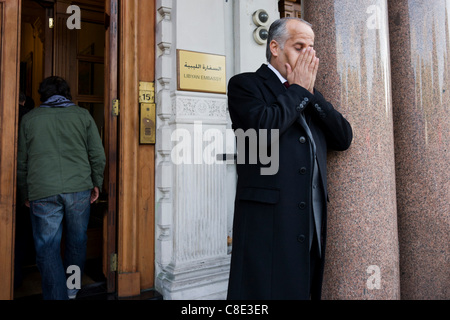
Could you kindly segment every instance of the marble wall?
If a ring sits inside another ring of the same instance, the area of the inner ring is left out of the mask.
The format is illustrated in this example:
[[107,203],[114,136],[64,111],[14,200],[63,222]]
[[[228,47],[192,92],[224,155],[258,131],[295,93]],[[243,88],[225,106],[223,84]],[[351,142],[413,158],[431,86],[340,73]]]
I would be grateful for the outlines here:
[[304,17],[313,24],[316,35],[316,49],[321,62],[317,85],[353,125],[355,136],[351,149],[344,153],[331,153],[329,159],[329,187],[330,191],[328,252],[325,275],[324,299],[449,299],[450,276],[448,277],[450,193],[449,155],[450,131],[449,105],[450,1],[385,0],[325,0],[321,1],[304,1]]
[[350,149],[342,153],[330,153],[328,167],[329,172],[328,183],[330,197],[328,223],[327,255],[323,293],[323,299],[400,299],[399,272],[399,258],[397,224],[397,215],[391,81],[389,50],[389,37],[386,1],[358,0],[304,1],[304,16],[313,26],[316,36],[315,47],[321,63],[316,86],[324,95],[351,123],[354,131],[354,140]]
[[450,163],[449,151],[450,143],[450,94],[449,90],[450,68],[450,1],[442,0],[424,1],[412,0],[389,1],[389,23],[391,42],[392,81],[398,212],[399,224],[401,281],[401,299],[448,299],[450,283],[448,258],[449,254],[450,175],[449,171]]

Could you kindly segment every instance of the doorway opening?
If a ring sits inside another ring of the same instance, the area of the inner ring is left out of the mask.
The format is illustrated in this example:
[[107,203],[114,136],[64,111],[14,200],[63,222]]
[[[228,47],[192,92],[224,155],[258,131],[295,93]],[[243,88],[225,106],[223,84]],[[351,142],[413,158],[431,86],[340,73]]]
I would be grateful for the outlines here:
[[[55,75],[63,77],[70,85],[74,103],[88,110],[96,122],[104,147],[108,139],[105,133],[105,22],[105,0],[92,0],[78,1],[81,12],[81,29],[71,29],[67,27],[67,19],[71,16],[66,12],[69,5],[68,1],[52,0],[22,0],[21,46],[20,59],[20,91],[26,95],[28,108],[38,107],[40,103],[39,99],[38,88],[44,78]],[[88,233],[88,244],[85,270],[82,279],[82,289],[79,296],[95,293],[106,293],[108,273],[110,272],[109,257],[106,248],[109,241],[115,241],[115,236],[111,237],[105,227],[108,216],[108,198],[107,178],[106,176],[103,191],[98,201],[92,205]],[[17,208],[16,223],[14,282],[14,299],[38,298],[41,293],[40,275],[35,264],[34,244],[31,232],[31,225],[28,208]],[[64,251],[64,239],[61,246],[62,255]],[[110,160],[106,151],[107,165]],[[83,288],[94,288],[89,291]]]

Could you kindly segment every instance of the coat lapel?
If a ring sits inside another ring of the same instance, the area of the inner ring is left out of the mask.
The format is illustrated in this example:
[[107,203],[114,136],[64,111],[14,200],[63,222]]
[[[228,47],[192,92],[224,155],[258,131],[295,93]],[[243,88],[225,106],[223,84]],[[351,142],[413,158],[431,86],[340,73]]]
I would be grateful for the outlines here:
[[284,86],[273,71],[269,69],[269,67],[265,64],[263,64],[256,72],[260,77],[264,79],[264,83],[266,87],[270,90],[275,97],[285,92],[287,90]]

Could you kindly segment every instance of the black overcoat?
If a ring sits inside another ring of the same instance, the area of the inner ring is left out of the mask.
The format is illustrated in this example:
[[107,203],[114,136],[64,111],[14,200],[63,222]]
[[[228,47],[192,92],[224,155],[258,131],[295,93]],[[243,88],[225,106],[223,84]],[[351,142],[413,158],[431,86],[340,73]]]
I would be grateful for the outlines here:
[[[233,240],[228,299],[309,299],[309,271],[310,267],[309,240],[309,224],[311,205],[311,193],[312,165],[311,142],[300,120],[301,112],[306,117],[316,145],[317,156],[323,188],[324,204],[328,198],[326,187],[327,149],[341,151],[349,149],[352,139],[352,129],[347,120],[317,91],[313,95],[301,86],[291,85],[287,90],[272,70],[265,64],[255,73],[245,73],[234,76],[229,82],[228,91],[229,110],[234,130],[240,129],[241,133],[252,129],[259,133],[258,138],[265,132],[259,129],[279,130],[279,152],[279,167],[276,174],[261,174],[261,168],[271,167],[266,161],[253,161],[250,157],[250,137],[245,149],[245,161],[238,156],[237,172],[238,178],[233,226]],[[321,242],[324,253],[326,238],[326,208],[323,220]],[[320,280],[323,274],[324,255],[322,254]],[[314,288],[319,295],[315,298],[320,298],[320,288]],[[269,153],[276,149],[268,147]],[[272,141],[269,134],[268,141]]]

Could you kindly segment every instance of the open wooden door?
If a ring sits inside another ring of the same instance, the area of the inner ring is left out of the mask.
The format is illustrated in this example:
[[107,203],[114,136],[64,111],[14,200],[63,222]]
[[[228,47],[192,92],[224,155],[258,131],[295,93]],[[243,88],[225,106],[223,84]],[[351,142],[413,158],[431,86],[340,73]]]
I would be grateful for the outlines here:
[[0,300],[10,300],[13,296],[13,284],[14,274],[13,270],[14,250],[15,210],[16,176],[16,146],[17,134],[16,130],[18,103],[19,73],[20,16],[21,0],[0,0],[0,68],[1,72],[0,79]]
[[[103,189],[99,200],[94,205],[96,213],[101,213],[103,218],[103,227],[88,230],[88,238],[93,239],[88,245],[88,257],[91,248],[95,250],[99,248],[94,239],[102,239],[102,263],[103,273],[106,279],[108,293],[116,292],[117,256],[117,241],[116,212],[117,204],[118,114],[115,108],[118,95],[118,0],[87,0],[79,2],[63,0],[57,0],[55,4],[56,22],[55,26],[54,63],[54,71],[56,75],[61,76],[67,80],[71,86],[73,99],[76,104],[89,110],[97,124],[103,141],[107,160],[105,171]],[[80,7],[81,17],[81,24],[79,30],[71,29],[65,27],[69,17],[67,10],[68,6],[75,3]],[[95,257],[97,252],[92,252]],[[91,210],[91,221],[93,213]]]
[[116,292],[117,270],[117,239],[116,241],[117,229],[116,225],[117,217],[117,162],[118,112],[118,13],[118,0],[106,0],[105,7],[106,45],[105,46],[105,149],[108,158],[108,162],[105,174],[105,184],[108,197],[108,211],[105,216],[103,230],[104,230],[103,261],[103,271],[107,279],[107,287],[108,293]]

